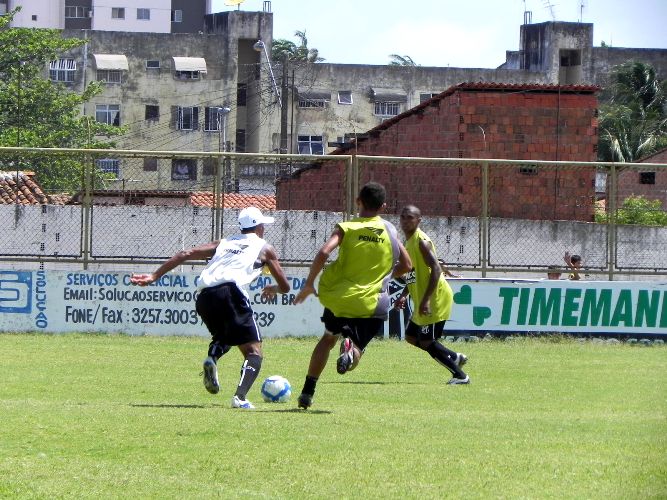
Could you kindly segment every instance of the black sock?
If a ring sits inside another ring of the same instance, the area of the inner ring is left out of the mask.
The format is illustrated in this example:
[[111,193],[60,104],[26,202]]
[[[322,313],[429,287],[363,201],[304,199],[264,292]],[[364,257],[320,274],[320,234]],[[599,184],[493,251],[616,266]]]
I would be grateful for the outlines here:
[[209,345],[208,356],[213,358],[217,362],[220,357],[221,357],[231,349],[231,346],[227,345],[221,344],[214,340]]
[[[458,367],[447,351],[451,352],[438,342],[434,341],[425,349],[435,360],[444,366],[457,378],[465,378],[466,374]],[[456,357],[456,353],[454,353],[454,358]]]
[[246,396],[256,379],[261,368],[262,361],[262,357],[251,353],[244,361],[241,370],[239,383],[235,394],[240,399],[245,400]]
[[302,391],[302,393],[307,394],[311,396],[314,395],[315,390],[318,379],[317,377],[307,376],[306,377],[305,382]]

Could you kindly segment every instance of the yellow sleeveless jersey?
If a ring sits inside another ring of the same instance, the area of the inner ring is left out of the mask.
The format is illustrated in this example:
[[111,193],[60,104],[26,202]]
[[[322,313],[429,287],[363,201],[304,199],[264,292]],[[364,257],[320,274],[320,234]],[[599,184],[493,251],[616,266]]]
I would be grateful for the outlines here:
[[390,307],[390,301],[388,293],[388,285],[392,271],[399,256],[396,228],[388,221],[377,217],[361,217],[337,224],[345,234],[338,249],[338,258],[323,271],[319,282],[318,293],[321,304],[332,311],[335,316],[351,318],[386,318]]
[[426,316],[419,313],[419,306],[429,283],[431,270],[425,261],[419,248],[419,241],[425,241],[435,254],[435,247],[429,237],[421,229],[417,228],[414,234],[405,242],[405,246],[414,266],[411,272],[406,275],[407,286],[414,305],[414,310],[411,321],[420,326],[432,324],[449,319],[451,312],[453,300],[453,293],[443,274],[441,274],[437,287],[431,297],[430,303],[431,309],[431,315]]

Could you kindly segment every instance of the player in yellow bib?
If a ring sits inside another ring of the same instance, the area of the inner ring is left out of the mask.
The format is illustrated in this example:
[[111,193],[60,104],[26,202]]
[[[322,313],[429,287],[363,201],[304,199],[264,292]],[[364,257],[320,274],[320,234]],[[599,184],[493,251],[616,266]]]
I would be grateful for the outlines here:
[[[313,351],[303,389],[298,399],[298,407],[306,409],[311,406],[317,382],[328,361],[329,354],[339,338],[343,337],[336,369],[341,375],[355,368],[366,346],[374,336],[381,334],[391,306],[388,291],[388,284],[391,278],[402,275],[412,268],[409,256],[398,238],[396,228],[378,215],[385,207],[386,190],[381,184],[371,182],[365,185],[360,191],[357,201],[359,216],[351,221],[339,223],[313,260],[308,276],[294,303],[299,304],[312,294],[316,294],[324,308],[322,319],[326,330]],[[324,270],[319,282],[319,294],[315,289],[315,280],[324,267],[330,255],[338,247],[338,258]]]
[[451,351],[437,341],[442,335],[445,323],[450,317],[453,301],[453,293],[442,272],[436,253],[435,246],[427,234],[420,229],[421,213],[416,206],[408,205],[400,213],[400,224],[406,238],[405,247],[413,264],[412,270],[401,278],[406,281],[406,288],[394,305],[397,309],[405,308],[408,293],[414,304],[414,311],[405,332],[406,341],[426,351],[438,362],[447,368],[453,375],[447,384],[468,384],[470,379],[460,367],[468,361],[464,354]]

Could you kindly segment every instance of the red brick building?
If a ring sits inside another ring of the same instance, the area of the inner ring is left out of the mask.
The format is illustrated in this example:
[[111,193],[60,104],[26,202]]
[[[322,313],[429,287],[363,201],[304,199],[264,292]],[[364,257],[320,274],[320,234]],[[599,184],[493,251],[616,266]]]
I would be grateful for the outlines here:
[[[385,121],[350,144],[333,153],[377,156],[568,161],[595,161],[597,156],[597,86],[573,86],[479,83],[464,83],[453,87],[414,108]],[[495,165],[489,171],[489,212],[491,216],[534,219],[593,220],[595,168]],[[414,203],[427,215],[478,216],[481,212],[481,168],[464,162],[435,167],[416,161],[406,164],[374,161],[361,166],[361,184],[371,179],[383,183],[388,189],[389,211],[395,213],[405,204]],[[341,210],[343,206],[344,169],[342,165],[314,166],[297,171],[289,178],[280,181],[277,188],[277,209]]]
[[[648,167],[639,171],[635,169],[622,171],[618,173],[618,197],[617,206],[622,205],[623,201],[630,196],[643,196],[649,200],[658,200],[662,202],[663,209],[667,209],[667,168]],[[655,153],[640,159],[637,163],[644,163],[667,164],[667,147]]]

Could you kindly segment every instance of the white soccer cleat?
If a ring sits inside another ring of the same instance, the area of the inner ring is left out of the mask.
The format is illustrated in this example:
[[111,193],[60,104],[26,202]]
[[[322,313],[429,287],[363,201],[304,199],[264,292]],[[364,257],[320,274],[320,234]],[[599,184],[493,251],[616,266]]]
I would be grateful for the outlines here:
[[253,404],[249,401],[240,399],[238,396],[234,395],[231,402],[231,407],[233,408],[248,409],[253,409],[255,408]]
[[454,378],[450,379],[447,383],[449,385],[462,385],[469,384],[470,380],[469,376],[466,375],[466,377],[462,379],[460,378]]
[[465,354],[461,353],[457,353],[456,355],[455,364],[459,367],[460,367],[466,364],[468,360],[468,358]]

